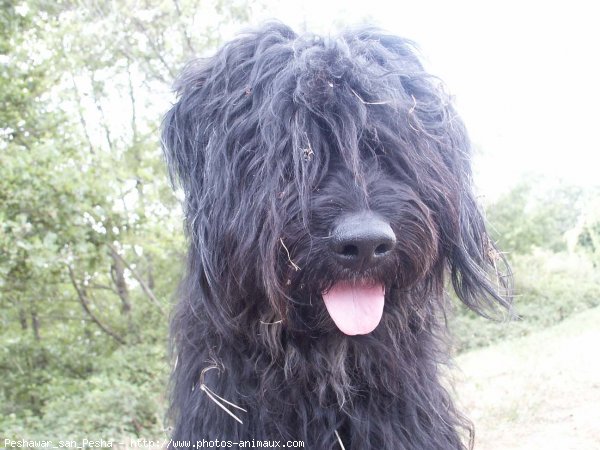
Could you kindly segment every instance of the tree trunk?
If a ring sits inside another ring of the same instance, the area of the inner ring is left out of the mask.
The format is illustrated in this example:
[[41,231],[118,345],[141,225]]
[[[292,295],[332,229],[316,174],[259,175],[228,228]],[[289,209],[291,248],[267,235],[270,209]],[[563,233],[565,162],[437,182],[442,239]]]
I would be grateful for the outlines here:
[[37,313],[34,309],[31,313],[32,329],[34,338],[37,342],[41,340],[40,335],[40,327],[39,320],[37,314]]
[[26,331],[28,327],[26,311],[23,308],[19,307],[19,320],[21,328],[24,331]]

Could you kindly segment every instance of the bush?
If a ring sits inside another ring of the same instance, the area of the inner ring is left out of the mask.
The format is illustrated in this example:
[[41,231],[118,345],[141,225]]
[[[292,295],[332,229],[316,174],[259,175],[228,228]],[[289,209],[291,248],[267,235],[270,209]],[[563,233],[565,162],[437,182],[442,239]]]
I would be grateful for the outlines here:
[[563,252],[555,253],[545,250],[537,249],[532,254],[515,256],[511,260],[516,281],[514,308],[517,318],[503,322],[491,322],[462,307],[450,323],[457,341],[458,351],[485,346],[503,339],[525,335],[535,330],[556,324],[572,314],[592,307],[600,305],[600,275],[590,260],[580,255]]
[[164,438],[163,421],[166,403],[164,396],[167,384],[168,366],[165,357],[165,349],[159,345],[139,345],[119,348],[108,355],[103,355],[95,365],[95,358],[78,351],[89,347],[58,347],[63,351],[56,355],[56,348],[47,348],[43,343],[25,339],[13,341],[10,351],[3,352],[1,365],[14,367],[2,381],[2,390],[0,424],[4,437],[15,439],[49,439],[56,440],[89,438],[94,439],[117,439],[125,437],[147,437]]
[[113,376],[105,373],[75,383],[72,388],[73,395],[57,396],[48,402],[44,410],[45,438],[59,438],[80,439],[85,437],[95,439],[117,439],[124,436],[165,437],[162,431],[161,402],[160,391],[153,390],[150,384],[137,385],[121,379],[120,375],[116,370]]

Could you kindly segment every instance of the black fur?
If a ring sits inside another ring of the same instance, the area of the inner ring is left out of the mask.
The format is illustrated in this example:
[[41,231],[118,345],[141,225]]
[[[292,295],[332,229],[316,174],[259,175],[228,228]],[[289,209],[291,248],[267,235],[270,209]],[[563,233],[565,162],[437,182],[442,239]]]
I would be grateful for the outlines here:
[[[331,38],[297,34],[282,24],[272,23],[229,42],[212,57],[188,65],[175,87],[180,98],[166,116],[163,125],[163,142],[171,176],[185,192],[186,228],[190,244],[187,270],[172,323],[171,335],[176,360],[172,378],[171,416],[174,422],[173,440],[194,442],[201,439],[262,440],[302,440],[309,449],[340,449],[336,430],[347,450],[464,449],[473,427],[457,410],[440,380],[440,365],[447,362],[445,276],[449,274],[458,297],[472,310],[487,316],[499,305],[508,308],[510,273],[501,254],[489,239],[471,187],[470,141],[439,80],[425,72],[410,41],[372,29],[359,29]],[[387,220],[398,239],[392,256],[380,266],[353,272],[334,262],[328,247],[331,231],[341,216],[357,211],[370,211]],[[360,279],[385,285],[385,308],[380,325],[368,335],[348,336],[338,330],[326,310],[321,295],[337,281]],[[217,395],[248,411],[227,407],[244,422],[236,422],[201,389],[201,382]],[[500,277],[499,264],[507,274]]]

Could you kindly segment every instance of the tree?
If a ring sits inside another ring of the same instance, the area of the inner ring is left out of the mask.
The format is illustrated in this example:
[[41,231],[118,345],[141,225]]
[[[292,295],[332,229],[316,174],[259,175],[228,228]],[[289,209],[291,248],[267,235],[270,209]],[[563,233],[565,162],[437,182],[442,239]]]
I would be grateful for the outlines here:
[[493,237],[504,251],[525,254],[529,253],[536,247],[548,249],[556,252],[568,249],[564,233],[574,227],[580,214],[580,206],[578,201],[582,194],[581,189],[573,186],[545,186],[542,180],[536,179],[526,181],[522,181],[487,209],[487,215]]
[[[174,293],[183,256],[183,238],[179,205],[167,184],[158,137],[159,118],[166,109],[170,84],[185,62],[219,42],[219,27],[226,23],[242,23],[247,17],[245,3],[171,1],[151,2],[58,2],[1,0],[0,65],[0,158],[0,299],[3,327],[1,341],[7,350],[0,355],[0,367],[6,375],[0,381],[0,429],[54,432],[58,435],[69,427],[82,433],[118,428],[121,433],[139,434],[148,429],[160,429],[157,394],[164,391],[166,369],[165,348],[168,302]],[[88,414],[76,410],[62,423],[54,412],[81,404],[83,381],[102,387],[86,392]],[[118,396],[104,402],[112,407],[100,410],[99,398],[107,399],[106,389],[117,385],[141,400],[134,406]],[[139,357],[150,353],[152,360]],[[96,410],[98,419],[90,420]]]
[[597,190],[591,194],[586,203],[580,222],[575,230],[576,240],[576,247],[581,250],[590,257],[596,268],[600,263],[600,194]]

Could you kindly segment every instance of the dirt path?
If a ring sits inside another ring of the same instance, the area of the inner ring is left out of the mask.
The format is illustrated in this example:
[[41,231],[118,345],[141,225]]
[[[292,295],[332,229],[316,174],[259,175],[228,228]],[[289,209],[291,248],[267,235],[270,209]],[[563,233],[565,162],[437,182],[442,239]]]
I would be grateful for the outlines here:
[[529,336],[463,355],[456,361],[459,370],[456,376],[458,397],[463,409],[475,423],[476,431],[475,450],[600,450],[600,309],[596,308],[576,315],[556,326]]

